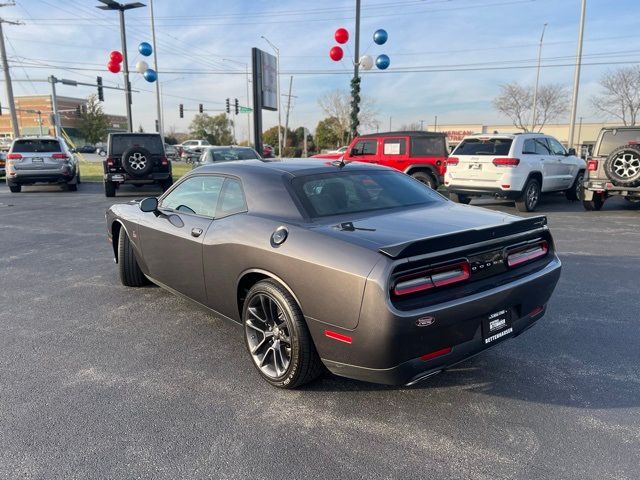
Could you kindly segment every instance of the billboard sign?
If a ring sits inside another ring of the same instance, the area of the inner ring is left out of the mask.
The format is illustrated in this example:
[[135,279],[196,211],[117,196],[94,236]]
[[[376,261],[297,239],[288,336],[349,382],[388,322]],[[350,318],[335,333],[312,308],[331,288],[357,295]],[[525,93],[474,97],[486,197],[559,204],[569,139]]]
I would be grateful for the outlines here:
[[263,51],[260,51],[260,56],[262,84],[262,103],[263,109],[276,111],[278,106],[277,97],[277,83],[278,79],[277,64],[277,60],[275,56]]

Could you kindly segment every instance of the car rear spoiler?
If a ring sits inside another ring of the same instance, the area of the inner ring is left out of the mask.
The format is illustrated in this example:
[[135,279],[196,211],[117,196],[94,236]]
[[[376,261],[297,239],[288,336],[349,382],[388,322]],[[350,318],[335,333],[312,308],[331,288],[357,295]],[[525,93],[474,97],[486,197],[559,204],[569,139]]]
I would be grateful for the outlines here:
[[547,216],[537,216],[518,220],[505,224],[495,225],[477,229],[459,231],[413,241],[390,245],[379,248],[379,252],[395,259],[409,257],[426,253],[441,251],[478,243],[542,228],[547,225]]

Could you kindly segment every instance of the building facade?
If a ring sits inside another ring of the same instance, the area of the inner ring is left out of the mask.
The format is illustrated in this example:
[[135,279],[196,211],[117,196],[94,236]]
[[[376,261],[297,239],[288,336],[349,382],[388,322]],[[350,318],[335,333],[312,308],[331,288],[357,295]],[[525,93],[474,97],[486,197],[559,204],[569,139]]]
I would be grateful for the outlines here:
[[[53,109],[51,95],[15,96],[19,130],[21,136],[56,135],[52,119]],[[86,105],[87,100],[80,98],[57,96],[57,104],[61,126],[69,137],[75,142],[80,143],[84,141],[79,129],[80,119],[77,114],[78,108]],[[125,116],[106,114],[109,120],[109,132],[127,132],[127,120]],[[0,116],[0,137],[12,137],[11,117],[6,110]]]

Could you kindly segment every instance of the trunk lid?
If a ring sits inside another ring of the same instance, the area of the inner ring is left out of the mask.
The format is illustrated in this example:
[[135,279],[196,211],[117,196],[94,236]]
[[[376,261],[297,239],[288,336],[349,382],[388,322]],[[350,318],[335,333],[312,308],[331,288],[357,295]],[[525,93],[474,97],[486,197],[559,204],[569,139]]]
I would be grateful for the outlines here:
[[453,163],[450,158],[447,164],[447,168],[453,177],[460,179],[478,180],[495,181],[500,179],[504,173],[504,168],[498,167],[492,162],[497,158],[508,158],[514,138],[507,136],[495,137],[478,137],[468,138],[464,140],[459,144],[451,155],[455,161],[457,158],[457,164]]

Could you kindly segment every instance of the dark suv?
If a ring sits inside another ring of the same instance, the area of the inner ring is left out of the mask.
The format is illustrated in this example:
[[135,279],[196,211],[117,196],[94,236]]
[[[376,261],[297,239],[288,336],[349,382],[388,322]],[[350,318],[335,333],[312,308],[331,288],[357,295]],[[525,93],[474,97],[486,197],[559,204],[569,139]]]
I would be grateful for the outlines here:
[[163,141],[159,134],[147,133],[111,133],[108,140],[107,156],[103,163],[105,196],[114,197],[118,188],[121,184],[132,184],[138,186],[153,184],[159,184],[165,192],[173,183],[172,172],[172,165],[165,153]]
[[587,172],[583,186],[583,205],[586,210],[600,210],[608,196],[624,196],[627,200],[636,202],[640,201],[640,127],[620,127],[618,128],[603,128],[599,133],[592,156],[587,159]]

